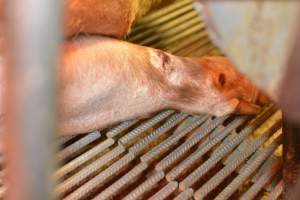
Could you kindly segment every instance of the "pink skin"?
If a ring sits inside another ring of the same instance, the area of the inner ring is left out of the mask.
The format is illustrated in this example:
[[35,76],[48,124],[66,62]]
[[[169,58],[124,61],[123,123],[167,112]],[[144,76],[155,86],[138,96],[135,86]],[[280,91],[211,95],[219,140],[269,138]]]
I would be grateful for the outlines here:
[[59,69],[59,76],[58,93],[59,97],[58,108],[59,113],[58,124],[59,133],[66,135],[89,132],[121,121],[144,116],[159,110],[167,108],[179,109],[191,113],[209,113],[215,115],[221,115],[235,112],[252,114],[258,112],[260,107],[254,103],[258,101],[265,102],[266,98],[244,77],[234,68],[226,58],[220,57],[187,58],[177,57],[159,50],[136,45],[106,37],[95,36],[91,37],[80,37],[75,40],[67,41],[64,46],[62,64]]

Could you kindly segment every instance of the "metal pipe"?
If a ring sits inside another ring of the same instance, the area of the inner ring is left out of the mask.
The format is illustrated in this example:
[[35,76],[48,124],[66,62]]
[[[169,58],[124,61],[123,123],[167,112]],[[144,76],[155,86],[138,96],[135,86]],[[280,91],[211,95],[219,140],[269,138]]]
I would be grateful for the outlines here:
[[52,190],[54,182],[51,177],[54,168],[55,136],[55,79],[56,67],[58,63],[58,46],[60,38],[60,1],[38,0],[11,0],[6,1],[7,5],[6,9],[8,38],[9,49],[8,70],[9,85],[7,98],[8,106],[8,130],[4,140],[7,153],[8,175],[8,199],[13,200],[28,200],[53,199]]

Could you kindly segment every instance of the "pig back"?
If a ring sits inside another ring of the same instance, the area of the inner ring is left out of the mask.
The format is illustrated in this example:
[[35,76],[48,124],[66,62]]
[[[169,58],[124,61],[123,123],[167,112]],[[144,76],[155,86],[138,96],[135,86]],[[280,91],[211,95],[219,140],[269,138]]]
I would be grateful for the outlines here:
[[159,4],[161,0],[83,0],[64,0],[65,16],[65,32],[66,36],[73,36],[79,33],[96,34],[111,36],[117,38],[121,38],[127,35],[130,31],[132,25],[136,20],[147,12],[155,5]]

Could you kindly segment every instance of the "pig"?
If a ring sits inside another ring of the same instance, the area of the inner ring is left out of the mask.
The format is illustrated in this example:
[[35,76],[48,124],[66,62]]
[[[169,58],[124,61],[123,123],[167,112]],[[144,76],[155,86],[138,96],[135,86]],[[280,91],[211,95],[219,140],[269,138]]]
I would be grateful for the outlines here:
[[125,120],[146,116],[158,110],[170,108],[181,110],[188,113],[207,113],[218,116],[228,114],[233,112],[251,114],[258,112],[261,108],[258,104],[266,102],[267,98],[245,77],[237,71],[226,57],[207,57],[193,58],[175,56],[160,50],[141,46],[104,36],[82,36],[72,40],[66,41],[64,45],[62,63],[59,68],[58,101],[58,129],[61,134],[65,135],[82,133],[104,128],[109,125]]

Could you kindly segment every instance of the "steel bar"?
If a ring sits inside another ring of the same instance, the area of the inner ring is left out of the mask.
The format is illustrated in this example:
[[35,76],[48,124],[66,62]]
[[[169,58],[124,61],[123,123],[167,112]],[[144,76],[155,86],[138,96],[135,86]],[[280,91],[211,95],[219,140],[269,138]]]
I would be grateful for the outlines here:
[[184,39],[185,38],[193,34],[195,34],[201,32],[201,30],[204,30],[204,23],[198,23],[194,25],[193,26],[188,28],[173,36],[169,38],[165,38],[164,40],[156,40],[156,42],[154,43],[148,43],[143,41],[138,44],[146,45],[147,43],[147,45],[151,44],[154,48],[161,48],[164,46],[166,46],[174,44],[174,43]]
[[86,152],[75,158],[66,164],[64,165],[55,172],[54,175],[56,179],[60,179],[66,175],[68,173],[79,167],[79,166],[83,164],[98,154],[102,152],[107,148],[113,145],[114,144],[114,140],[110,138],[109,138],[104,141],[98,144],[94,147]]
[[64,195],[66,193],[73,189],[77,186],[81,184],[86,180],[93,175],[98,171],[105,166],[110,164],[113,160],[121,155],[125,150],[126,149],[122,146],[118,145],[118,146],[108,152],[79,171],[60,183],[59,183],[55,189],[55,194],[60,197]]
[[168,184],[155,194],[148,199],[151,200],[163,200],[165,199],[170,195],[176,190],[178,186],[178,182],[174,181],[169,183]]
[[189,115],[185,113],[178,113],[180,114],[175,114],[168,119],[165,123],[153,132],[152,133],[148,135],[137,143],[133,145],[133,146],[129,148],[129,151],[136,155],[138,155],[150,144],[156,141],[160,136],[168,131],[174,127],[180,122],[186,118]]
[[205,121],[208,117],[207,115],[203,115],[205,116],[190,118],[193,120],[187,125],[189,126],[182,128],[184,129],[176,129],[172,135],[157,146],[152,149],[145,154],[140,158],[142,162],[150,163],[153,159],[158,159],[159,155],[160,155],[166,151],[172,146],[177,143],[180,139],[190,132]]
[[142,24],[153,21],[165,15],[172,13],[178,9],[179,9],[191,3],[191,0],[179,0],[181,1],[177,1],[170,5],[157,11],[158,12],[154,12],[146,16],[137,23],[137,27],[140,25],[138,24]]
[[201,30],[204,30],[204,24],[202,21],[201,23],[197,23],[191,27],[190,27],[187,29],[183,31],[178,34],[177,34],[172,37],[168,38],[163,41],[164,44],[167,45],[177,41],[183,38],[185,38],[185,37],[194,33]]
[[137,176],[141,175],[142,172],[148,168],[147,164],[143,163],[141,163],[137,165],[131,170],[122,177],[107,188],[94,198],[96,200],[101,200],[110,199],[112,198],[122,191],[124,188],[129,186],[130,184],[130,183],[134,182]]
[[56,99],[55,94],[56,70],[59,59],[59,44],[61,37],[60,27],[61,19],[60,5],[62,2],[58,0],[51,1],[45,0],[11,0],[6,2],[6,17],[8,20],[6,28],[8,32],[9,42],[9,76],[8,105],[9,130],[5,140],[7,151],[8,176],[9,183],[13,189],[8,191],[8,199],[15,200],[21,199],[26,200],[52,199],[52,190],[54,182],[52,181],[51,177],[55,164],[53,156],[56,148],[55,135],[55,110]]
[[106,169],[85,183],[80,187],[73,192],[71,194],[64,198],[64,200],[78,200],[83,198],[88,195],[94,190],[100,187],[114,176],[115,176],[127,166],[135,157],[132,153],[129,153],[125,155],[120,159],[111,165]]
[[78,151],[84,147],[91,143],[97,139],[101,137],[101,135],[99,131],[95,131],[95,132],[88,134],[82,137],[82,138],[71,144],[62,150],[57,153],[56,156],[57,161],[60,162],[67,158],[71,156]]
[[125,135],[121,138],[119,139],[119,143],[125,146],[129,146],[132,142],[135,139],[140,135],[153,126],[166,118],[176,111],[171,110],[167,110],[162,112],[143,123],[136,128]]
[[122,122],[122,123],[113,128],[109,131],[106,134],[107,137],[111,138],[115,137],[122,132],[132,126],[138,122],[138,120],[130,120],[128,121]]
[[189,188],[188,189],[182,192],[173,199],[176,200],[187,200],[192,199],[193,195],[193,189]]
[[158,182],[164,178],[164,173],[162,172],[157,172],[154,174],[145,181],[131,192],[128,195],[123,198],[123,200],[133,200],[140,199],[143,195],[154,187]]

